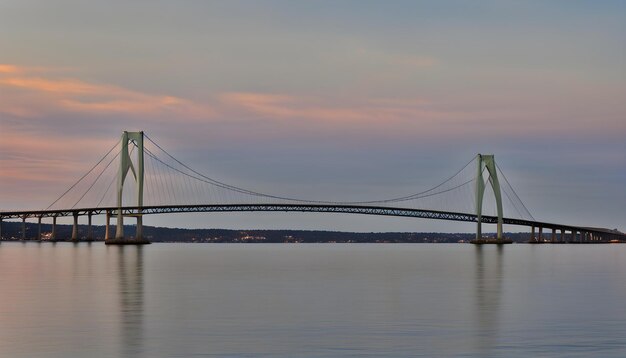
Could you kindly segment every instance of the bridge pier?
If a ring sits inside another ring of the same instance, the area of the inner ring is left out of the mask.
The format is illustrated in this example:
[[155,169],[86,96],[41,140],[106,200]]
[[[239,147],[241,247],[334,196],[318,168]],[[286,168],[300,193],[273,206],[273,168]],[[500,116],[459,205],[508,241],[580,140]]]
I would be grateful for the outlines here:
[[105,234],[104,236],[105,242],[110,239],[110,219],[111,215],[110,211],[107,210],[105,216]]
[[561,228],[560,231],[560,241],[561,243],[565,243],[565,229]]
[[554,228],[552,228],[551,239],[551,243],[555,243],[556,241],[556,229]]
[[38,216],[38,225],[37,238],[35,238],[39,241],[41,241],[41,227],[42,217],[40,216]]
[[543,237],[543,227],[539,226],[538,231],[539,231],[538,234],[538,242],[544,243],[542,242],[544,242]]
[[117,223],[116,233],[115,238],[109,238],[105,240],[105,244],[110,245],[141,245],[150,244],[150,241],[143,238],[143,229],[142,214],[133,214],[128,216],[135,216],[137,221],[136,226],[136,232],[134,238],[128,238],[124,236],[123,221]]
[[136,227],[136,234],[135,239],[141,241],[143,241],[143,226],[142,215],[140,214],[139,213],[136,219],[137,220]]
[[26,216],[22,216],[22,240],[25,240],[26,238]]
[[0,217],[0,241],[2,241],[2,217]]
[[57,216],[53,216],[52,218],[53,218],[51,234],[51,241],[56,241],[56,228]]
[[531,229],[531,234],[529,242],[536,242],[535,231],[535,226],[532,226]]
[[121,208],[118,209],[118,210],[116,222],[116,229],[115,240],[123,240],[124,238],[124,219],[123,221],[124,216],[123,216]]
[[71,239],[73,242],[78,241],[78,212],[73,212],[73,225],[72,230]]
[[92,221],[92,217],[93,213],[90,211],[89,210],[87,217],[88,215],[88,225],[86,241],[93,241],[93,232]]

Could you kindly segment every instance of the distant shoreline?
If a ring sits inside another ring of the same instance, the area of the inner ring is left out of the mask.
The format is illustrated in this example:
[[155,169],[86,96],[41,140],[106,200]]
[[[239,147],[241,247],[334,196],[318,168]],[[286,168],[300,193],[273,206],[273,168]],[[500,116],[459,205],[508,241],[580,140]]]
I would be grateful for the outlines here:
[[[475,233],[410,232],[357,232],[318,230],[277,229],[267,230],[245,229],[193,229],[144,226],[144,237],[152,242],[182,243],[465,243],[475,238]],[[2,235],[3,241],[20,241],[22,237],[22,222],[2,222]],[[57,225],[57,240],[63,241],[71,237],[72,225]],[[38,227],[36,223],[26,223],[26,240],[37,238]],[[506,237],[511,239],[515,242],[528,242],[528,233],[505,233]],[[93,225],[94,241],[103,241],[105,229],[103,225],[97,226]],[[42,224],[41,228],[43,241],[50,238],[51,224]],[[87,231],[87,225],[79,225],[78,230],[80,241],[84,241]],[[129,225],[124,228],[126,235],[133,236],[136,227]],[[495,233],[485,235],[495,235]]]

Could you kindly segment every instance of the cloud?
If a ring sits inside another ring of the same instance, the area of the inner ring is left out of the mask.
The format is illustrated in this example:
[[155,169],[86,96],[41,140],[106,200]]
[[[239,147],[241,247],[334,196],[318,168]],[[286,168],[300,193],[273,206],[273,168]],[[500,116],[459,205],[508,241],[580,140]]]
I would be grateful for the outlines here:
[[0,64],[0,73],[18,73],[20,72],[20,68],[17,66],[6,64]]
[[31,77],[9,77],[0,79],[0,84],[34,91],[49,92],[61,95],[111,95],[128,94],[129,91],[125,91],[111,86],[94,85],[77,80],[51,80],[43,78]]
[[46,70],[5,64],[0,66],[0,87],[4,96],[13,97],[11,101],[0,101],[0,112],[20,117],[33,117],[37,115],[45,115],[51,110],[99,114],[114,113],[123,113],[131,115],[161,115],[174,114],[181,115],[187,119],[202,119],[212,117],[215,113],[212,107],[206,104],[170,95],[160,95],[142,92],[112,85],[86,82],[78,79],[56,78],[33,76],[33,72],[41,72]]
[[11,126],[3,124],[0,133],[0,181],[2,188],[2,205],[14,208],[33,208],[33,203],[37,203],[37,207],[45,206],[66,189],[74,181],[87,171],[91,165],[115,143],[116,138],[98,138],[91,136],[82,136],[51,134]]
[[428,114],[434,114],[425,108],[431,103],[427,100],[418,98],[414,99],[398,99],[380,98],[351,102],[347,100],[341,104],[334,104],[329,99],[301,96],[294,96],[274,94],[252,93],[226,93],[220,96],[223,103],[262,116],[278,118],[308,119],[318,121],[327,121],[335,123],[348,122],[363,122],[385,120],[396,120],[407,119],[407,115]]
[[317,100],[312,98],[284,95],[257,93],[226,93],[219,96],[222,102],[238,110],[242,109],[257,115],[277,119],[308,119],[318,121],[336,121],[334,122],[361,120],[366,119],[365,115],[357,109],[342,107],[335,107],[323,104]]

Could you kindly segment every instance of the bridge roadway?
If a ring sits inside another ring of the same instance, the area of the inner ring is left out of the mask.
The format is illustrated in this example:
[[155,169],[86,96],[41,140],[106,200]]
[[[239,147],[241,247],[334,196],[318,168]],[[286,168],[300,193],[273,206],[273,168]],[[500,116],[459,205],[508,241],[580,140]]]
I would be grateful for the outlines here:
[[[373,215],[434,219],[454,221],[477,222],[477,216],[473,214],[454,212],[379,206],[342,205],[319,204],[211,204],[207,205],[172,205],[133,207],[129,206],[121,208],[123,216],[130,216],[170,213],[205,212],[307,212],[330,213],[343,213]],[[46,218],[89,216],[105,214],[115,217],[119,207],[101,207],[99,208],[90,208],[55,210],[23,211],[0,211],[0,222],[5,219],[20,219],[24,221],[29,218]],[[533,228],[533,239],[534,237],[534,228],[547,229],[553,229],[552,237],[554,242],[555,230],[561,230],[561,237],[563,238],[564,231],[587,233],[597,237],[626,239],[626,235],[609,229],[584,227],[510,218],[503,218],[503,224],[525,226]],[[481,223],[497,224],[497,217],[482,215]]]

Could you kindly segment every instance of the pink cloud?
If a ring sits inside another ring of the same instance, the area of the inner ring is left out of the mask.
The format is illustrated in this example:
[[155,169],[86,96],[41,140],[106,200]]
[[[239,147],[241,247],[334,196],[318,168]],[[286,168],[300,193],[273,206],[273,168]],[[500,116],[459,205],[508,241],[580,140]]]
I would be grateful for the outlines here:
[[51,110],[59,110],[90,113],[124,113],[133,115],[146,114],[156,115],[169,114],[183,115],[181,119],[200,119],[212,117],[215,113],[214,109],[209,105],[170,95],[160,95],[131,90],[118,86],[86,82],[78,79],[36,77],[31,75],[32,69],[11,65],[0,65],[0,88],[3,92],[7,92],[6,97],[12,97],[11,101],[0,100],[0,112],[14,115],[20,117],[32,117],[38,114],[44,115]]
[[53,80],[35,77],[11,77],[0,79],[0,84],[13,87],[36,91],[56,93],[62,95],[113,95],[128,94],[133,92],[123,90],[112,86],[95,85],[72,79]]
[[[532,133],[542,135],[548,132],[577,132],[594,131],[598,126],[587,119],[593,116],[597,121],[624,132],[623,105],[602,106],[601,108],[614,108],[613,113],[598,115],[597,107],[587,106],[585,91],[566,96],[567,102],[558,103],[559,97],[530,93],[507,92],[489,93],[455,93],[426,98],[405,95],[362,98],[346,96],[339,97],[257,92],[229,92],[218,94],[204,102],[169,94],[154,94],[110,84],[96,83],[73,78],[58,78],[52,74],[56,70],[43,67],[26,67],[2,63],[0,67],[0,112],[18,118],[46,118],[51,113],[78,113],[86,118],[94,115],[109,114],[121,118],[131,117],[139,127],[147,127],[149,122],[193,121],[197,123],[210,121],[231,122],[240,118],[265,124],[266,132],[279,131],[329,133],[343,129],[356,133],[376,135],[383,133],[400,138],[431,138],[441,136],[449,139],[471,136],[481,139],[485,134],[516,136]],[[377,54],[381,61],[401,62],[406,65],[430,67],[438,64],[435,59],[427,57],[396,56]],[[602,101],[608,102],[607,96],[602,96]],[[570,100],[579,97],[579,102]]]
[[17,66],[12,65],[8,64],[0,64],[0,73],[18,73],[20,72],[20,68]]
[[[37,207],[44,207],[57,197],[74,181],[87,171],[91,165],[115,143],[115,138],[109,138],[101,139],[92,137],[64,136],[54,135],[13,128],[4,124],[0,133],[0,182],[2,186],[2,196],[4,206],[8,202],[14,202],[19,208],[22,202],[39,203]],[[29,188],[26,192],[22,188]]]
[[222,102],[238,110],[242,109],[258,116],[280,119],[304,119],[316,122],[336,125],[345,124],[388,124],[393,121],[400,123],[421,120],[445,119],[450,117],[450,113],[445,111],[438,111],[430,107],[431,102],[425,99],[418,98],[410,99],[397,99],[381,98],[352,102],[344,101],[340,106],[322,98],[255,93],[226,93],[220,97]]

